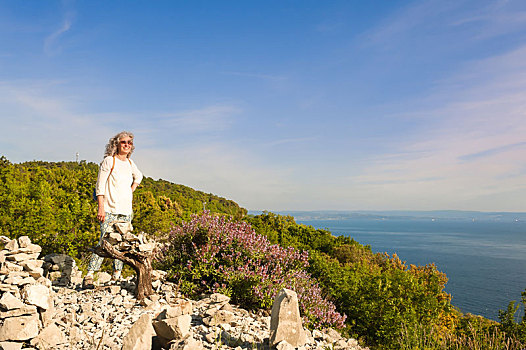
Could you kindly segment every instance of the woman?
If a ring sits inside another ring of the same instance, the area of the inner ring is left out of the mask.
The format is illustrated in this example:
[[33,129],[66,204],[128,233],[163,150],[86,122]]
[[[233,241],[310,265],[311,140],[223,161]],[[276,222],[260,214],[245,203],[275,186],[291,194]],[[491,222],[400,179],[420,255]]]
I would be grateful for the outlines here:
[[[129,132],[123,131],[111,138],[106,146],[105,157],[100,166],[98,176],[96,187],[96,193],[98,205],[98,211],[97,218],[101,223],[101,233],[99,243],[101,242],[106,232],[110,229],[114,222],[118,221],[131,222],[132,218],[132,203],[133,193],[144,177],[130,157],[135,148],[133,144],[133,134]],[[99,270],[103,260],[103,258],[93,253],[88,266],[88,272],[83,281],[83,288],[93,288],[93,278],[94,272]],[[123,266],[123,262],[119,260],[114,260],[113,265],[114,272],[112,279],[117,281],[120,277]]]

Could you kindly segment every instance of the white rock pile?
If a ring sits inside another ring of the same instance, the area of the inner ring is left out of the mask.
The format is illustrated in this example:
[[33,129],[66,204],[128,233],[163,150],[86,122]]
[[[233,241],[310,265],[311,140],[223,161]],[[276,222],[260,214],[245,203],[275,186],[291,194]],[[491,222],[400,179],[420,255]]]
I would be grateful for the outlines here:
[[42,266],[44,261],[37,259],[41,251],[41,246],[33,244],[27,236],[12,240],[4,236],[0,236],[0,242],[4,245],[4,249],[0,251],[0,348],[12,350],[21,349],[25,343],[41,348],[47,345],[46,341],[51,337],[56,337],[57,342],[65,341],[65,338],[60,338],[60,334],[55,334],[50,321],[54,313],[51,285],[51,281],[43,276],[44,272]]
[[[66,288],[58,288],[55,295],[56,311],[53,320],[67,339],[65,344],[55,346],[55,349],[92,349],[96,348],[132,350],[147,349],[197,350],[204,349],[294,349],[306,350],[321,349],[342,349],[362,350],[356,340],[342,338],[339,333],[331,329],[311,332],[302,328],[300,324],[293,327],[300,327],[305,335],[303,344],[296,346],[290,345],[286,329],[271,329],[271,317],[262,312],[254,313],[230,304],[230,298],[221,294],[204,295],[198,302],[180,297],[177,293],[177,287],[172,283],[164,282],[158,294],[140,304],[132,295],[134,285],[128,281],[124,281],[119,285],[110,285],[87,291],[77,291]],[[272,344],[269,339],[273,331],[285,335],[276,343]],[[288,329],[292,324],[285,322],[277,322]],[[287,314],[287,305],[282,305],[280,309]],[[289,296],[291,291],[286,291]]]

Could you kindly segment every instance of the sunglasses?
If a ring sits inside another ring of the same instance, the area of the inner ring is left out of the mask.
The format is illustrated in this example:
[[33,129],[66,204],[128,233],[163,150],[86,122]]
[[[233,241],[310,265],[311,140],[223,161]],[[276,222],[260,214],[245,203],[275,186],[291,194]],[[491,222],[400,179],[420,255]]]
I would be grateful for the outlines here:
[[131,140],[124,140],[120,141],[121,146],[122,145],[126,145],[127,144],[131,146],[132,144],[133,146],[133,141]]

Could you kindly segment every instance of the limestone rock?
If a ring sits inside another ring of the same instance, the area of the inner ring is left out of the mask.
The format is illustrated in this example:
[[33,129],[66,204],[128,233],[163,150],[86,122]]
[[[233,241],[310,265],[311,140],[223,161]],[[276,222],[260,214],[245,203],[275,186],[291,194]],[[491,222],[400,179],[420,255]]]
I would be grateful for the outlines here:
[[56,312],[53,299],[51,296],[48,296],[48,305],[49,305],[48,309],[42,310],[40,310],[40,317],[44,327],[45,327],[49,326],[52,322],[54,316],[55,316]]
[[28,247],[31,243],[31,241],[29,237],[27,236],[22,236],[18,238],[18,244],[20,248],[24,248]]
[[142,252],[152,252],[155,248],[155,243],[144,243],[146,244],[141,244],[138,246],[138,250]]
[[65,336],[58,326],[54,322],[41,331],[39,335],[31,340],[31,344],[39,349],[49,349],[58,345],[63,344],[67,342],[67,340]]
[[271,318],[270,337],[269,342],[270,346],[274,346],[283,340],[285,340],[294,347],[298,347],[304,345],[306,342],[306,337],[302,326],[302,322],[299,311],[299,307],[297,295],[294,291],[287,289],[282,289],[275,298],[272,309]]
[[8,273],[11,272],[23,271],[23,267],[17,264],[7,261],[3,264],[3,265],[5,269],[6,269]]
[[30,271],[29,270],[29,274],[35,279],[39,279],[37,278],[43,277],[44,273],[44,270],[41,268],[36,268]]
[[131,243],[139,242],[139,238],[135,235],[131,233],[128,232],[123,234],[123,239]]
[[342,339],[342,337],[339,332],[338,332],[332,328],[329,328],[325,330],[325,332],[328,336],[330,340],[330,341],[335,342],[341,339]]
[[25,305],[24,303],[23,307],[4,312],[0,311],[0,319],[2,319],[12,317],[16,317],[26,315],[36,315],[37,313],[37,307],[33,305]]
[[150,314],[143,314],[133,325],[123,340],[123,345],[122,350],[135,350],[152,349],[152,337],[154,334],[154,330],[152,326],[152,320]]
[[99,272],[97,277],[97,281],[99,285],[102,285],[107,283],[111,281],[111,275],[105,272]]
[[22,349],[23,343],[19,342],[0,342],[0,350],[18,350]]
[[228,324],[233,320],[234,316],[232,312],[224,310],[218,310],[218,311],[214,313],[210,316],[203,319],[204,323],[209,326],[213,326],[223,324]]
[[22,341],[32,339],[38,335],[39,327],[39,322],[38,315],[33,315],[29,316],[25,316],[15,317],[6,318],[0,326],[0,341]]
[[166,271],[158,270],[153,270],[152,273],[152,281],[160,280],[164,280],[167,274],[167,272]]
[[188,337],[188,338],[175,345],[175,344],[171,346],[171,349],[182,350],[204,350],[204,347],[201,341],[199,341],[191,337]]
[[23,307],[24,303],[7,291],[6,293],[4,293],[0,299],[0,308],[4,310],[5,311],[9,311],[15,309],[19,309]]
[[[229,304],[225,296],[206,297],[197,301],[184,300],[178,297],[178,286],[168,281],[163,281],[158,294],[154,296],[146,307],[139,305],[126,288],[134,289],[130,278],[124,280],[118,285],[113,285],[88,291],[80,291],[68,288],[53,287],[53,302],[49,301],[50,307],[46,310],[27,304],[20,308],[7,311],[0,310],[0,326],[5,326],[4,321],[10,318],[14,320],[20,316],[34,318],[37,327],[58,327],[66,339],[65,343],[46,347],[46,349],[63,350],[94,350],[100,343],[100,349],[161,349],[155,346],[163,345],[165,349],[182,349],[186,350],[215,349],[220,342],[222,349],[250,349],[255,347],[269,349],[269,342],[271,317],[262,312],[254,313]],[[320,332],[314,331],[315,341],[306,330],[305,333],[310,341],[302,346],[298,346],[296,350],[338,349],[363,350],[354,339],[343,338],[331,343],[331,337],[340,337],[334,332],[327,329]],[[201,322],[203,317],[226,318],[224,312],[232,313],[230,322],[208,326]],[[24,340],[7,340],[15,346],[22,344],[28,347],[32,338],[34,346],[42,346],[38,340],[44,338],[36,333]],[[165,336],[173,339],[154,337],[157,333],[162,334],[160,329],[153,330],[152,317],[156,318],[155,325],[167,328]],[[0,288],[15,288],[10,293],[22,300],[17,286],[0,284]],[[282,340],[276,343],[279,349],[287,349],[289,345]],[[18,272],[13,275],[20,276],[28,272]],[[41,283],[46,283],[47,279],[42,277]],[[8,277],[4,275],[0,281]],[[123,341],[127,342],[123,348]]]
[[16,278],[16,281],[10,282],[8,282],[8,279],[7,279],[3,282],[14,284],[14,285],[23,286],[27,284],[35,284],[36,282],[34,278],[33,277],[29,277],[21,278],[23,277],[20,277]]
[[333,344],[333,348],[336,350],[344,350],[348,349],[348,345],[346,341],[343,339],[341,339],[339,340]]
[[172,318],[180,316],[184,314],[191,314],[192,310],[192,305],[191,301],[181,301],[180,303],[173,306],[168,306],[163,309],[156,318],[156,320],[160,321],[161,320]]
[[122,235],[116,232],[110,232],[107,237],[108,242],[113,245],[117,244],[122,241]]
[[10,241],[5,244],[4,249],[7,249],[9,251],[14,251],[18,249],[19,248],[18,241],[14,239]]
[[18,292],[19,295],[19,290],[17,287],[10,284],[2,283],[0,283],[0,291],[3,292],[10,292],[14,294],[15,296]]
[[192,319],[190,315],[181,315],[181,316],[154,322],[153,325],[155,331],[158,336],[167,340],[179,339],[185,337],[189,333],[190,329],[191,319]]
[[133,227],[131,223],[132,222],[118,222],[120,223],[115,223],[114,225],[118,232],[123,233],[121,234],[131,233],[129,232],[133,231]]
[[221,310],[229,311],[230,312],[234,312],[234,311],[231,305],[229,304],[224,304],[221,308]]
[[39,284],[44,286],[48,288],[51,288],[52,284],[50,280],[44,277],[40,277],[35,281]]
[[45,310],[50,307],[50,294],[49,290],[46,286],[39,284],[35,284],[33,285],[26,285],[22,290],[22,296],[24,300],[27,304],[35,305]]
[[318,340],[322,340],[323,338],[323,333],[320,331],[315,329],[315,330],[312,331],[312,335],[314,339]]
[[30,255],[33,256],[33,259],[37,259],[42,249],[39,245],[30,243],[32,244],[28,244],[26,247],[20,248],[16,251],[19,253],[25,253]]
[[227,303],[230,301],[230,297],[227,296],[219,293],[215,293],[210,296],[210,298],[211,302],[216,303]]
[[22,283],[23,277],[16,275],[11,275],[11,274],[6,278],[5,278],[3,282],[6,284],[14,285],[18,285]]
[[16,253],[18,254],[8,255],[7,254],[6,259],[11,261],[20,262],[27,260],[30,260],[31,256],[31,255],[24,253]]
[[293,350],[296,348],[287,342],[288,341],[283,340],[276,345],[276,350]]
[[21,263],[21,264],[26,271],[31,271],[38,268],[41,268],[44,262],[45,261],[39,260],[26,260]]

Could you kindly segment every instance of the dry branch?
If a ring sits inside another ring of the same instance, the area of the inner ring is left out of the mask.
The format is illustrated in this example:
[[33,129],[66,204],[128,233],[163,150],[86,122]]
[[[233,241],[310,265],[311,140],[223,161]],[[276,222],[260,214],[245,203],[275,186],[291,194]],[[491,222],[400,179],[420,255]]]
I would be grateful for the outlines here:
[[98,255],[102,257],[106,257],[123,261],[126,264],[132,267],[136,273],[137,277],[135,291],[135,295],[138,300],[142,300],[153,294],[152,281],[152,267],[151,263],[152,259],[152,253],[140,252],[133,250],[124,252],[120,251],[113,246],[106,240],[102,240],[101,244],[91,250]]

